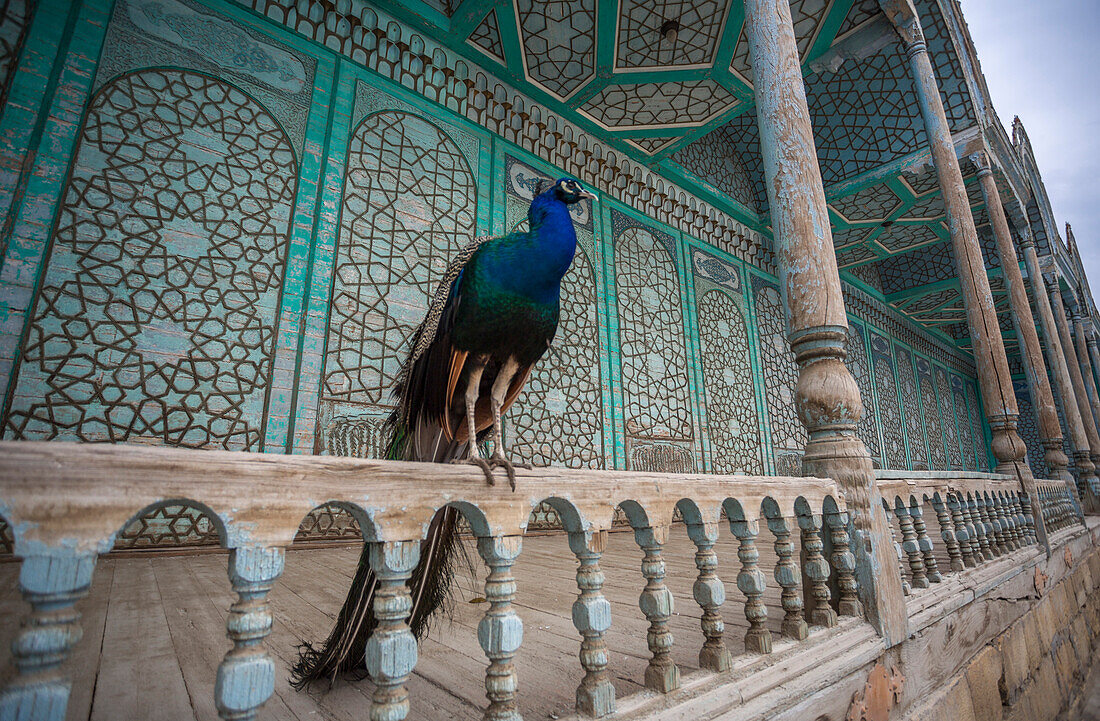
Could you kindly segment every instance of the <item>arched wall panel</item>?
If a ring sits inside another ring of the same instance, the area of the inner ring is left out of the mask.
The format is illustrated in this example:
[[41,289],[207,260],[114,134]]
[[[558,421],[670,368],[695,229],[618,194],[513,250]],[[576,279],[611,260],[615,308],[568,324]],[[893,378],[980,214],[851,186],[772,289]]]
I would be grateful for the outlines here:
[[102,89],[90,103],[59,214],[49,261],[32,319],[4,432],[7,438],[137,442],[259,451],[297,179],[297,161],[286,135],[271,115],[251,97],[217,78],[181,70],[145,70],[120,77]]

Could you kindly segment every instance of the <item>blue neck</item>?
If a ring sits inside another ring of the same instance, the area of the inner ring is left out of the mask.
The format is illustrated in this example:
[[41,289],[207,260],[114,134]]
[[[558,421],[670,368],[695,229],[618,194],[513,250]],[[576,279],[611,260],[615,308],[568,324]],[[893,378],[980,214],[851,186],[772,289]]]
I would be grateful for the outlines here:
[[570,266],[576,249],[576,234],[567,206],[549,192],[535,198],[529,210],[529,232],[512,236],[488,254],[482,263],[487,279],[502,289],[525,296],[538,303],[553,304],[558,300],[561,279]]

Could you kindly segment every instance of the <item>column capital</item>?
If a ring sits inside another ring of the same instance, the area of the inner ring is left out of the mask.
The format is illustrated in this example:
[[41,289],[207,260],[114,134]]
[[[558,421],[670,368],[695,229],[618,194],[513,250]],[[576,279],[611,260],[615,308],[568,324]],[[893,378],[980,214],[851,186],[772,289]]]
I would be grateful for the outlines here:
[[921,53],[927,52],[927,45],[919,17],[911,0],[879,0],[880,7],[897,32],[910,56]]
[[989,156],[984,150],[980,150],[969,155],[969,158],[977,170],[977,177],[981,178],[992,174],[992,164]]
[[1029,226],[1025,225],[1020,228],[1020,240],[1019,245],[1021,249],[1035,248],[1036,246],[1033,234]]

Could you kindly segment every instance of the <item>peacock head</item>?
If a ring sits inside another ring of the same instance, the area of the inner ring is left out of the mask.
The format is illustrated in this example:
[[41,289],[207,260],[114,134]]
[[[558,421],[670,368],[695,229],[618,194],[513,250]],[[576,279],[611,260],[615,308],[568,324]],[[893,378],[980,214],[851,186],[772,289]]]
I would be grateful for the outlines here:
[[596,200],[597,196],[593,193],[584,189],[578,180],[569,177],[565,177],[558,180],[548,187],[542,189],[540,195],[545,196],[551,196],[555,199],[567,205],[573,204],[585,199]]

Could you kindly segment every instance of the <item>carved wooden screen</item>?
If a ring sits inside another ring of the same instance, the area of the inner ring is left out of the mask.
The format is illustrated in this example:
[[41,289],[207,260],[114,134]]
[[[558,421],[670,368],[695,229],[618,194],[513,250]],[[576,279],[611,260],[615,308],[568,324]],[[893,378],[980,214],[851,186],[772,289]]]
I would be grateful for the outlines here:
[[[330,452],[341,450],[366,457],[379,455],[377,423],[391,408],[390,397],[412,334],[423,320],[436,287],[454,253],[474,239],[476,220],[476,190],[473,176],[458,146],[436,125],[405,111],[382,111],[366,117],[355,129],[349,146],[322,385],[322,399],[329,407],[327,427],[320,429]],[[344,436],[357,441],[348,424],[362,428],[362,442],[343,442]]]
[[54,234],[51,254],[31,324],[4,435],[10,438],[140,442],[259,451],[297,175],[294,153],[278,123],[248,95],[215,78],[179,70],[149,70],[121,77],[104,88],[90,104]]
[[754,275],[752,279],[752,289],[755,302],[761,365],[763,369],[765,391],[776,474],[801,476],[801,457],[807,438],[805,429],[797,416],[794,400],[797,372],[793,356],[786,339],[786,327],[780,291],[778,285]]
[[672,253],[672,238],[660,236],[646,228],[631,224],[624,216],[613,213],[613,231],[615,238],[616,288],[618,303],[625,427],[630,446],[628,466],[632,469],[677,472],[694,470],[692,442],[693,437],[682,307],[676,266]]

